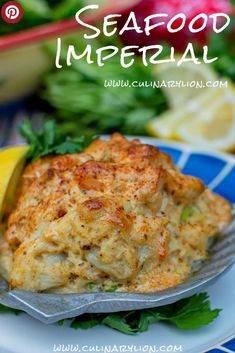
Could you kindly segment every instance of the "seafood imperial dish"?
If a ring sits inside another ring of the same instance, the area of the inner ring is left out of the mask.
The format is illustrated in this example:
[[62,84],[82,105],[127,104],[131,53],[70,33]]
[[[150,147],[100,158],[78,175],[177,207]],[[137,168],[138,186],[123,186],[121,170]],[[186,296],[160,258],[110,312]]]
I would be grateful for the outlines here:
[[96,140],[82,153],[68,155],[44,157],[33,163],[26,166],[18,188],[16,204],[8,217],[0,247],[0,260],[1,274],[8,282],[11,287],[35,292],[78,293],[101,291],[114,291],[140,293],[156,292],[176,285],[186,280],[191,273],[194,262],[207,258],[208,245],[231,222],[231,205],[223,198],[210,191],[200,179],[182,174],[173,163],[170,157],[153,146],[141,143],[137,140],[129,141],[116,132],[108,141]]

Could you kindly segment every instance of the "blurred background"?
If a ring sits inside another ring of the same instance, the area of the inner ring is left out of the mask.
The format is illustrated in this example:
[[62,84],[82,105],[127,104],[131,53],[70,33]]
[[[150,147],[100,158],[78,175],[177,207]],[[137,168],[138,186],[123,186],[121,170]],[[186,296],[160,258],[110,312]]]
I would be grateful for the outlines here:
[[[231,24],[227,30],[220,34],[214,34],[210,22],[205,31],[192,35],[187,30],[171,35],[164,28],[160,31],[156,29],[149,37],[130,31],[122,36],[109,39],[115,45],[120,47],[124,45],[147,45],[163,43],[166,49],[174,46],[179,56],[184,50],[188,42],[193,42],[198,58],[202,57],[203,46],[208,44],[210,57],[220,57],[211,65],[195,65],[189,63],[178,67],[174,64],[145,67],[138,58],[133,66],[127,69],[121,68],[118,58],[107,62],[101,69],[96,65],[88,65],[85,60],[74,63],[71,67],[59,70],[55,68],[56,37],[63,37],[63,43],[70,43],[81,49],[87,44],[82,39],[82,34],[74,19],[75,14],[82,6],[95,1],[85,0],[18,0],[24,10],[24,18],[17,24],[8,24],[0,19],[0,146],[15,144],[21,142],[18,132],[18,126],[24,117],[30,117],[35,125],[39,127],[43,119],[53,118],[57,121],[61,130],[72,136],[85,133],[107,134],[117,131],[130,135],[149,135],[171,140],[179,140],[222,151],[235,152],[235,146],[235,0],[202,0],[197,2],[190,0],[137,0],[97,1],[101,8],[91,20],[101,24],[104,14],[120,13],[124,14],[119,23],[120,29],[131,10],[135,11],[139,23],[143,25],[145,17],[154,13],[167,13],[172,16],[178,13],[186,13],[188,22],[199,13],[212,14],[222,12],[228,13],[232,18]],[[123,80],[148,82],[177,80],[187,82],[200,81],[204,88],[192,88],[112,87],[104,87],[104,80]],[[108,44],[107,38],[100,37],[91,44],[97,48]],[[227,87],[206,87],[206,82],[220,82],[220,80],[227,82]],[[64,50],[61,61],[66,59]],[[2,6],[7,1],[0,1]]]

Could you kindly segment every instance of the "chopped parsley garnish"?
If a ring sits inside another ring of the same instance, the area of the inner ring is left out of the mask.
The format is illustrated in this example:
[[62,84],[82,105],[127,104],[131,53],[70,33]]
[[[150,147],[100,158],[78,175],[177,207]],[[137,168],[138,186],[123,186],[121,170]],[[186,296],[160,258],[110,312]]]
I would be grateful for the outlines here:
[[191,206],[188,206],[184,207],[180,217],[180,222],[182,223],[186,223],[191,216],[195,213],[195,208]]
[[114,284],[112,285],[107,289],[104,291],[109,292],[114,292],[118,289],[119,285],[118,284]]

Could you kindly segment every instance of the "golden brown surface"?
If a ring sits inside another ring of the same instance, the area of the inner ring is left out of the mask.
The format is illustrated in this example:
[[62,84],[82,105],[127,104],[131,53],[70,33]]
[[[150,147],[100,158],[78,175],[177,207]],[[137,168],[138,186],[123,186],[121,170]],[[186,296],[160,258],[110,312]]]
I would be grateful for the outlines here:
[[[78,154],[44,158],[26,167],[19,188],[19,198],[15,209],[10,216],[1,246],[0,264],[3,274],[12,287],[34,291],[69,292],[82,292],[114,289],[131,292],[150,292],[176,285],[186,279],[190,272],[193,261],[206,258],[209,239],[217,235],[231,221],[231,207],[227,201],[209,191],[199,179],[181,174],[173,164],[170,157],[152,146],[142,144],[136,140],[129,142],[117,132],[108,142],[95,140],[84,153]],[[191,210],[186,221],[182,219],[182,213],[187,206]]]

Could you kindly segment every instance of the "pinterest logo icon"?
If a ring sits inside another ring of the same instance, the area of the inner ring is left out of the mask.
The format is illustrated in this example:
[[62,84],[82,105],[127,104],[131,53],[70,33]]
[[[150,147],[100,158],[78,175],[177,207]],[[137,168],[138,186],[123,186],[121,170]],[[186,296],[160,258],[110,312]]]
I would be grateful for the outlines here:
[[21,5],[16,1],[9,1],[2,6],[1,11],[1,15],[3,19],[6,23],[13,24],[17,23],[22,19],[23,15],[23,9]]

